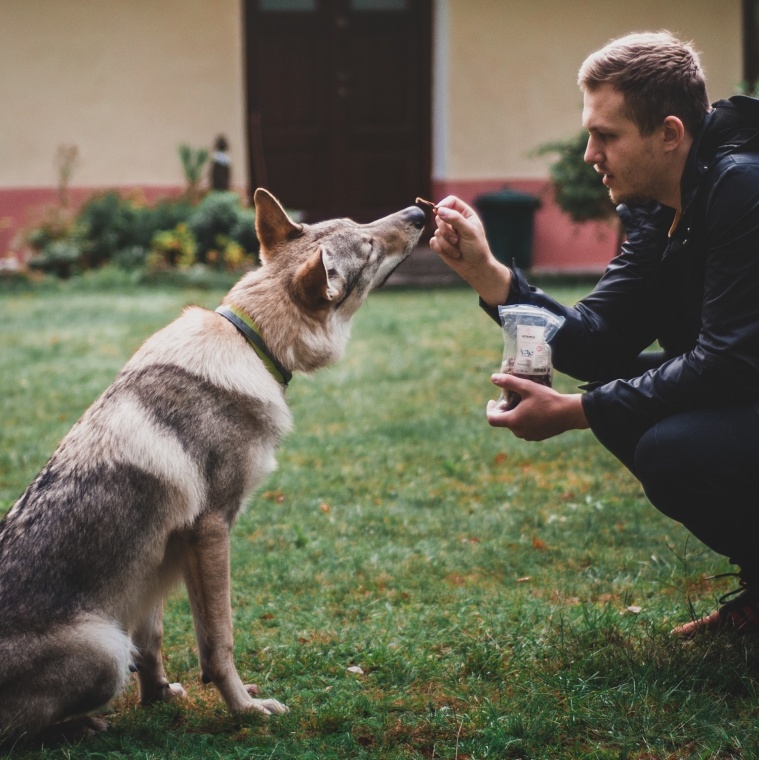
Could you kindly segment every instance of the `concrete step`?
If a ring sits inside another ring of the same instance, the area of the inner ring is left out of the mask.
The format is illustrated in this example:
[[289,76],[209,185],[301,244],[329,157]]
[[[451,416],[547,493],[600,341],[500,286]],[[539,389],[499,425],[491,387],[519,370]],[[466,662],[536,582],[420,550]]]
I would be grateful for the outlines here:
[[398,268],[390,277],[384,287],[435,287],[466,286],[465,282],[443,262],[439,256],[426,245],[420,245],[413,252]]

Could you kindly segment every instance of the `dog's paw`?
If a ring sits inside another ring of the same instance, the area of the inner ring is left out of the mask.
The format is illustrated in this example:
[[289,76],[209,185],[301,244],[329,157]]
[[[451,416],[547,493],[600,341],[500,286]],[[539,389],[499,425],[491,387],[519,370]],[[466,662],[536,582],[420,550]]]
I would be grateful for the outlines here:
[[166,702],[186,697],[186,692],[180,683],[174,683],[160,682],[156,684],[141,684],[141,702],[144,707],[159,702]]
[[282,714],[288,712],[288,708],[283,704],[276,700],[272,699],[253,699],[250,709],[268,715]]
[[98,717],[91,715],[86,715],[53,725],[42,732],[39,736],[41,743],[55,743],[63,741],[72,742],[77,742],[85,738],[107,731],[111,726],[108,722]]
[[[253,699],[256,705],[253,709],[269,714],[280,714],[288,711],[287,707],[281,703],[273,699],[262,700],[258,699]],[[260,693],[260,687],[256,684],[245,684],[243,688],[253,697],[257,697]]]
[[165,688],[166,694],[166,700],[171,700],[179,698],[183,698],[187,696],[187,694],[185,690],[181,684],[177,682],[168,684]]
[[104,719],[92,715],[90,716],[86,716],[83,720],[83,727],[86,735],[93,735],[107,731],[110,729],[110,724]]

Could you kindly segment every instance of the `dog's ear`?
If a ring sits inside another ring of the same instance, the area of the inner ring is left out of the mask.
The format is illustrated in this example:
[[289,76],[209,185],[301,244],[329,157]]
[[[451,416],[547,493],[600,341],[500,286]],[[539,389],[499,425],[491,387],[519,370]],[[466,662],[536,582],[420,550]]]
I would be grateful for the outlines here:
[[316,309],[326,308],[331,303],[339,300],[345,291],[345,280],[335,267],[333,257],[323,246],[319,246],[317,250],[300,266],[295,277],[295,285],[298,295],[303,303],[309,308]]
[[268,253],[279,244],[302,235],[302,227],[291,220],[280,203],[273,195],[263,188],[257,188],[254,194],[254,200],[256,215],[255,223],[257,235],[262,248]]

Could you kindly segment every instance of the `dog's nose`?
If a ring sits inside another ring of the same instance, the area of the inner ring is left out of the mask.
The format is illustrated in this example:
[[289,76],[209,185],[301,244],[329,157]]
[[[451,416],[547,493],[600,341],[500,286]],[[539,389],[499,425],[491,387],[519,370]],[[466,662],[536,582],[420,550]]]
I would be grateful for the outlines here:
[[427,218],[425,212],[417,206],[412,206],[405,209],[403,212],[404,217],[408,218],[409,222],[418,229],[422,229],[425,227]]

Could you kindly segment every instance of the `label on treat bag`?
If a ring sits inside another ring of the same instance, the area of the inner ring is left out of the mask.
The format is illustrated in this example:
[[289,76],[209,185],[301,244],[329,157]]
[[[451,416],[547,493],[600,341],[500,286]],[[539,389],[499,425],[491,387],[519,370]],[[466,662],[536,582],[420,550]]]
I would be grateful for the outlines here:
[[516,358],[514,363],[513,372],[521,374],[538,374],[546,372],[549,366],[549,354],[545,340],[545,326],[518,324],[516,332]]

